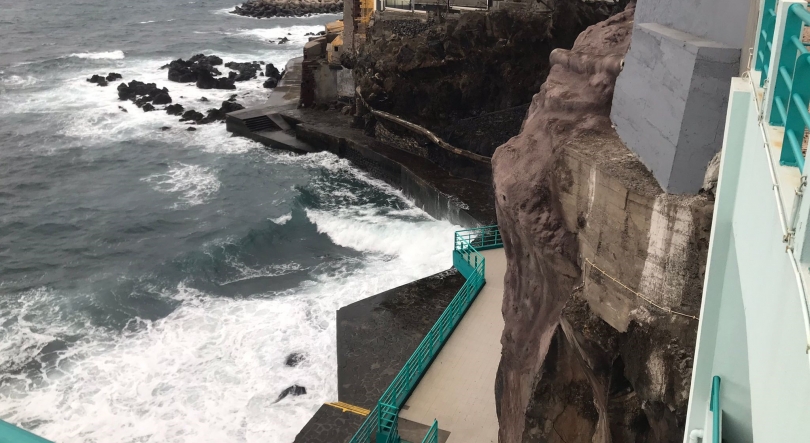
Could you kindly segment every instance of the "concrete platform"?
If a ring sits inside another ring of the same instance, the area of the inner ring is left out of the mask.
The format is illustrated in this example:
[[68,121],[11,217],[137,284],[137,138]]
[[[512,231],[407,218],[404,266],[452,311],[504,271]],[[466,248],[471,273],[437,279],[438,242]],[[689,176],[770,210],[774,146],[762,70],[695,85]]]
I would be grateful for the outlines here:
[[505,252],[502,248],[482,252],[486,260],[486,284],[440,352],[400,412],[400,428],[412,427],[415,422],[426,428],[436,419],[448,443],[497,443],[499,426],[496,413],[495,398],[495,379],[501,355],[501,339],[504,323],[501,311],[503,296],[503,281],[506,268]]

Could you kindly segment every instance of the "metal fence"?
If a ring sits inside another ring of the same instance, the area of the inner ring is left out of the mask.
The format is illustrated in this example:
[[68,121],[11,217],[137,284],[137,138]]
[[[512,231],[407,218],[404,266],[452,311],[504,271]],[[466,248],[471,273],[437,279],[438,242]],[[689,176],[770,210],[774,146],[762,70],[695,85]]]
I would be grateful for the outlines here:
[[810,81],[810,54],[802,37],[810,23],[810,14],[807,10],[807,3],[790,0],[764,0],[760,15],[759,38],[754,52],[756,59],[754,67],[762,79],[760,83],[764,90],[763,99],[767,115],[762,116],[770,125],[784,128],[780,161],[781,165],[798,167],[802,173],[805,163],[805,134],[810,126]]
[[433,423],[422,442],[423,443],[438,443],[438,423],[435,419]]
[[[467,280],[383,394],[373,410],[350,441],[350,443],[370,443],[372,434],[376,435],[376,442],[399,442],[397,426],[399,410],[418,383],[484,285],[485,281],[485,259],[476,249],[492,249],[502,246],[502,239],[496,225],[455,232],[454,264],[464,265],[467,272],[460,270]],[[434,420],[435,436],[431,437],[430,429],[424,441],[429,442],[436,442],[438,437],[438,424]]]

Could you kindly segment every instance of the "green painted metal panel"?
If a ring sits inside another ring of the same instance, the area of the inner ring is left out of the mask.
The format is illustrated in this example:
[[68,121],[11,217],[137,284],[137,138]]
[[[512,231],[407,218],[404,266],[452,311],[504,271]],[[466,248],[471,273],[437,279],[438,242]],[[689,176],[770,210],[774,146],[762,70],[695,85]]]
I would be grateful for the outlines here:
[[0,420],[0,443],[53,443],[47,440],[4,421]]
[[349,443],[370,443],[373,434],[376,441],[396,443],[400,441],[397,430],[398,414],[399,410],[412,392],[485,284],[485,259],[478,251],[482,249],[490,249],[503,247],[503,240],[497,226],[488,226],[455,232],[453,257],[454,265],[467,280],[383,394],[374,410],[367,417]]

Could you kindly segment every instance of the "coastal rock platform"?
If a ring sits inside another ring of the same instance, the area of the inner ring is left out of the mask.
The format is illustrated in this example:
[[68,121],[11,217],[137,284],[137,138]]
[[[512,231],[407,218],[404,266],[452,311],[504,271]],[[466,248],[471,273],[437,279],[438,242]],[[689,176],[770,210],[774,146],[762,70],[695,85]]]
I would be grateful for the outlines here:
[[335,13],[342,13],[343,9],[343,0],[251,0],[243,3],[241,6],[236,6],[231,13],[243,16],[257,18],[284,17],[293,17],[306,16],[314,14]]

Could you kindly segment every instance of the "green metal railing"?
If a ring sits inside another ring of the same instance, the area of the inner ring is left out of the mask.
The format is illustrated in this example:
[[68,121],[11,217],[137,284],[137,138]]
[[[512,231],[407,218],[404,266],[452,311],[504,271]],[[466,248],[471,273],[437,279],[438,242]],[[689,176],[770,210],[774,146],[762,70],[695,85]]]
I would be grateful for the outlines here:
[[710,403],[710,410],[712,413],[712,443],[721,443],[722,439],[722,425],[721,421],[722,415],[722,410],[720,404],[720,382],[721,380],[719,376],[713,376]]
[[785,22],[783,40],[776,66],[777,68],[773,88],[773,105],[769,123],[775,126],[785,126],[780,163],[789,166],[797,166],[802,172],[806,161],[802,149],[805,130],[810,127],[810,113],[808,107],[810,99],[810,54],[801,39],[803,28],[810,23],[810,15],[803,4],[793,4],[788,7]]
[[755,64],[755,69],[761,72],[761,77],[760,86],[764,86],[768,76],[772,51],[775,27],[776,23],[776,8],[777,0],[764,0],[761,15],[761,23],[759,35],[759,44],[757,50]]
[[433,423],[428,431],[425,437],[422,441],[422,443],[438,443],[438,423],[435,419]]
[[47,440],[4,421],[0,420],[0,443],[52,443]]
[[[429,367],[484,285],[485,281],[485,260],[478,250],[502,247],[503,241],[496,225],[455,232],[454,265],[467,280],[416,349],[381,397],[375,407],[350,441],[350,443],[370,443],[373,434],[378,442],[399,442],[397,427],[398,412]],[[438,424],[434,422],[436,433],[433,442],[438,438]],[[425,438],[430,437],[430,430]]]

